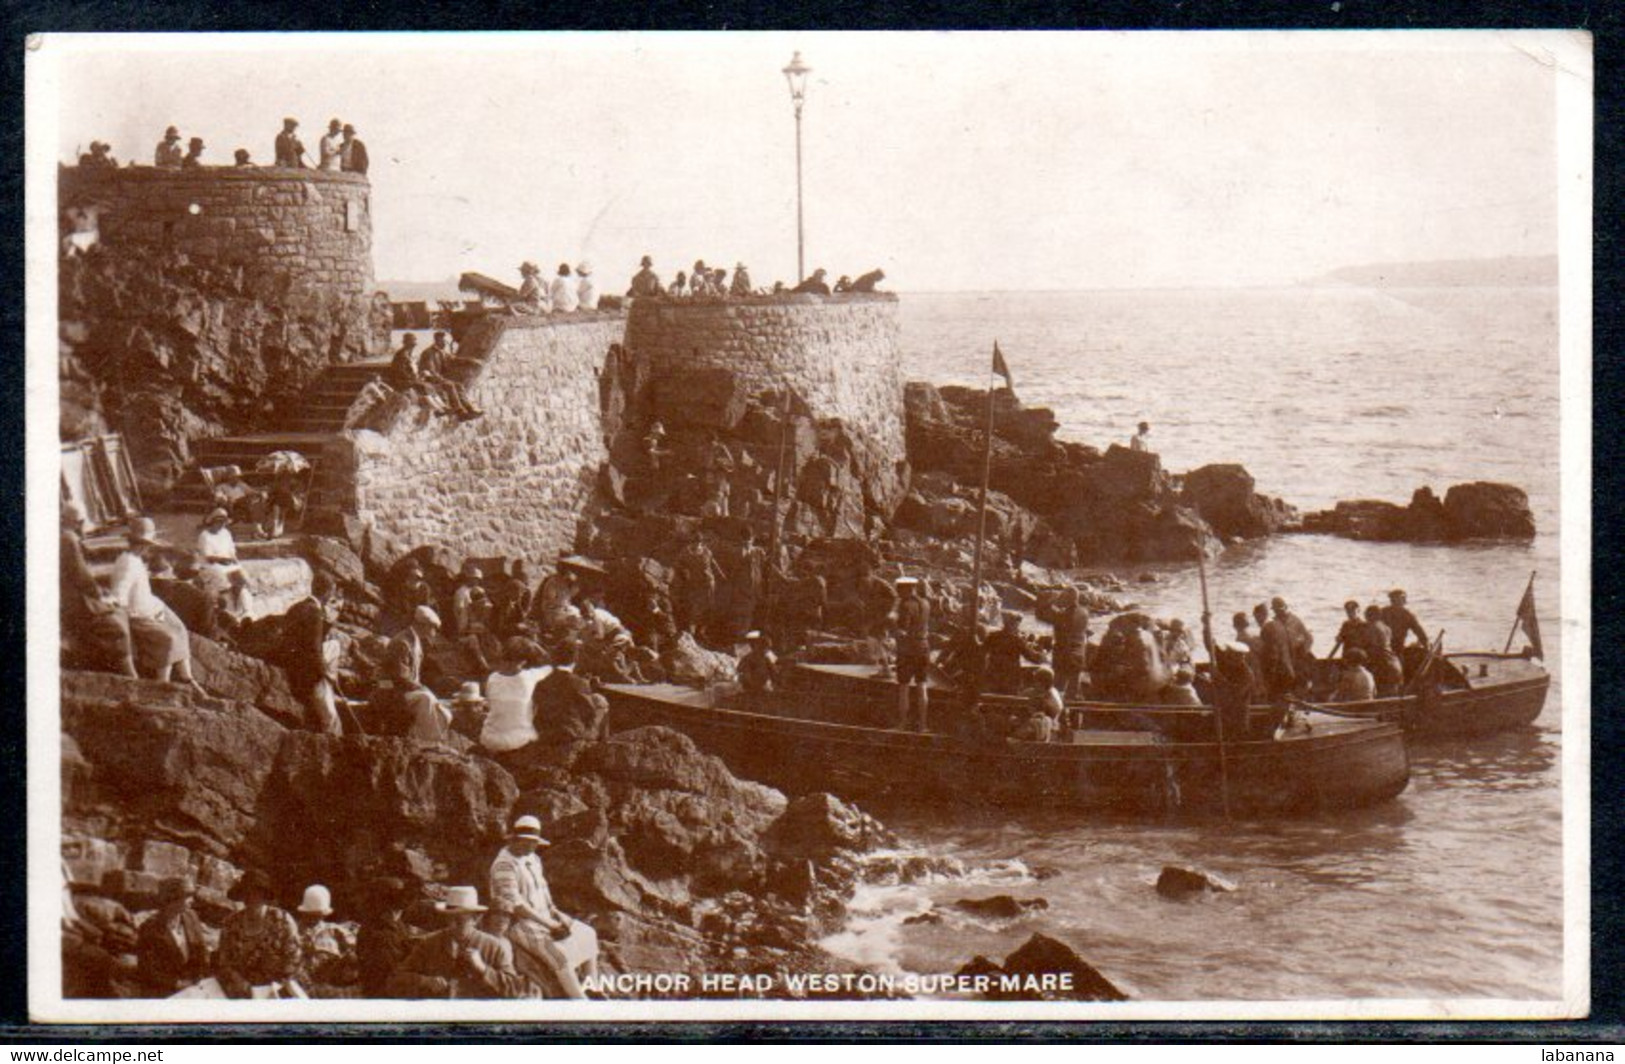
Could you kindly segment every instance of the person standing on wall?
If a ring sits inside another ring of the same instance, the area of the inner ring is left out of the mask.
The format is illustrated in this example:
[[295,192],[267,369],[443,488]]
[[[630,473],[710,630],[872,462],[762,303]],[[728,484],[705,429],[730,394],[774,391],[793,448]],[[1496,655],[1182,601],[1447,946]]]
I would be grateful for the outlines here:
[[180,143],[180,135],[176,126],[170,126],[166,130],[163,140],[157,145],[155,152],[154,165],[161,168],[179,168],[182,164],[184,155]]
[[319,140],[319,168],[324,171],[337,171],[341,169],[342,124],[338,118],[330,120],[327,134]]
[[299,125],[296,119],[289,117],[283,120],[283,130],[275,139],[275,166],[287,168],[306,168],[305,157],[305,150],[295,131]]
[[356,135],[356,130],[353,125],[345,124],[342,131],[343,139],[340,149],[340,163],[342,171],[367,175],[369,167],[369,161],[366,146]]

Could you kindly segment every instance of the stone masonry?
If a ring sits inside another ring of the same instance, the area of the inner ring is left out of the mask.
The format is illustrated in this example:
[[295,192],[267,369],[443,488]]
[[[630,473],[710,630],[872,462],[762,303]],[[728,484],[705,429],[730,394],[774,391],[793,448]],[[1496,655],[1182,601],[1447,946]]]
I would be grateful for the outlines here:
[[751,392],[777,391],[788,383],[817,418],[840,417],[864,453],[857,457],[863,482],[880,488],[876,504],[888,515],[900,501],[907,479],[898,473],[905,458],[903,383],[896,296],[887,293],[820,298],[814,296],[718,301],[635,301],[627,319],[626,346],[653,379],[697,369],[724,369],[742,378]]
[[370,293],[374,286],[371,247],[370,185],[363,174],[267,167],[208,167],[186,170],[128,167],[105,171],[62,168],[59,185],[60,209],[88,204],[96,209],[101,238],[111,246],[181,254],[202,265],[239,265],[281,277],[296,285],[319,286],[340,294]]
[[483,358],[483,369],[468,390],[472,401],[486,412],[482,418],[466,423],[431,415],[418,403],[385,431],[352,430],[328,449],[330,455],[347,444],[351,453],[334,456],[352,484],[354,513],[378,535],[403,548],[433,543],[459,554],[512,556],[549,562],[573,548],[578,526],[607,453],[600,424],[598,375],[611,345],[622,341],[625,319],[617,313],[567,318],[490,318],[464,339],[463,353]]

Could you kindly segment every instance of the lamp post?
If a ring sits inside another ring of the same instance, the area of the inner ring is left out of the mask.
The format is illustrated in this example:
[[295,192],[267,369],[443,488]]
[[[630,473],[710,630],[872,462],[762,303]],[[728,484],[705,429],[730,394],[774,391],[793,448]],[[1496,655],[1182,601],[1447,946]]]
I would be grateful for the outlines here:
[[800,51],[795,51],[790,62],[782,71],[787,81],[793,105],[796,127],[797,224],[797,256],[798,260],[797,283],[805,279],[804,258],[804,231],[802,201],[802,149],[801,122],[808,77],[812,68],[803,62]]

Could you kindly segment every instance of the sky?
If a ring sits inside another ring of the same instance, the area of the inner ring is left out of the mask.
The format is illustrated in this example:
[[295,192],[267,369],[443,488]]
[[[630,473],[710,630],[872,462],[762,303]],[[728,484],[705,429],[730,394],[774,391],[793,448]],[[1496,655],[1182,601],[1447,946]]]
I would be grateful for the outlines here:
[[665,277],[701,257],[715,266],[746,262],[758,284],[796,275],[795,121],[782,69],[797,49],[813,68],[803,116],[803,161],[807,267],[854,275],[880,266],[900,291],[1293,284],[1348,264],[1557,254],[1557,83],[1571,39],[1549,34],[1395,33],[423,34],[240,38],[48,37],[60,101],[54,152],[65,162],[97,138],[146,164],[166,125],[207,141],[206,159],[226,163],[237,146],[268,162],[283,115],[295,116],[311,153],[331,116],[356,124],[371,156],[376,277],[433,282],[473,269],[517,282],[517,264],[591,261],[612,290],[649,253]]

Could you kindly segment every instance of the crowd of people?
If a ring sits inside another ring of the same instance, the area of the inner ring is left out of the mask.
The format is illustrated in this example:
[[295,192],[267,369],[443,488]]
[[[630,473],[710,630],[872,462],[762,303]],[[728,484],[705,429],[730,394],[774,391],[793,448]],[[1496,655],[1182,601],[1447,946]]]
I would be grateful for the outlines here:
[[[327,133],[319,140],[317,158],[311,159],[298,135],[298,121],[292,117],[283,119],[283,128],[274,141],[274,165],[278,167],[322,170],[367,174],[370,165],[366,145],[357,135],[356,127],[335,118],[330,121]],[[199,137],[190,137],[185,148],[181,146],[182,136],[177,126],[169,126],[154,150],[153,166],[162,169],[193,169],[204,165],[205,142]],[[83,169],[115,169],[119,166],[109,143],[93,139],[88,151],[79,155],[78,164]],[[254,167],[250,150],[240,147],[234,150],[234,167]]]
[[731,276],[726,268],[708,266],[703,259],[697,259],[689,271],[678,270],[668,286],[655,270],[652,257],[645,254],[625,293],[628,298],[721,300],[731,298],[793,294],[814,294],[828,296],[833,294],[874,292],[886,275],[878,268],[854,279],[847,276],[840,277],[833,287],[827,282],[828,272],[821,267],[794,286],[787,286],[782,280],[769,287],[757,287],[752,280],[747,266],[742,262],[736,263]]
[[559,909],[550,892],[539,851],[548,846],[539,817],[520,815],[489,866],[484,904],[477,885],[453,885],[431,891],[406,877],[378,876],[362,898],[347,899],[350,919],[335,921],[334,897],[326,885],[310,884],[292,911],[279,907],[275,887],[266,875],[253,869],[242,874],[226,896],[234,906],[214,927],[196,908],[197,884],[190,876],[170,876],[158,881],[155,907],[135,916],[117,902],[95,894],[75,894],[66,869],[62,919],[64,992],[67,997],[520,999],[549,997],[584,998],[597,973],[598,941],[593,927]]

